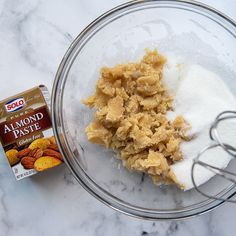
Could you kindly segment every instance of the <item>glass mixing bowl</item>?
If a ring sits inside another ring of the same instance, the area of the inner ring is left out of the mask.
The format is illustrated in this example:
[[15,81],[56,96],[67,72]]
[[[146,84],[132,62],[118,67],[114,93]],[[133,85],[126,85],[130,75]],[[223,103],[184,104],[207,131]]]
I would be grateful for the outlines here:
[[[157,48],[163,55],[179,55],[187,63],[197,63],[220,75],[229,86],[232,92],[236,95],[236,34],[235,23],[226,16],[207,6],[193,1],[160,1],[132,1],[117,7],[104,14],[89,25],[74,41],[66,53],[59,67],[54,84],[52,99],[52,117],[55,135],[66,163],[80,184],[89,192],[99,200],[117,210],[133,216],[149,219],[174,219],[188,217],[202,213],[221,205],[222,201],[205,198],[198,193],[194,189],[184,192],[173,186],[155,186],[149,178],[141,174],[131,172],[122,167],[121,162],[112,151],[88,142],[84,129],[92,119],[94,113],[82,104],[81,100],[94,93],[96,82],[99,77],[99,69],[103,66],[112,66],[119,63],[125,63],[129,61],[136,61],[143,56],[145,48]],[[215,196],[230,198],[235,194],[235,186],[218,177],[214,177],[200,188]],[[231,162],[230,168],[236,171],[236,163]]]

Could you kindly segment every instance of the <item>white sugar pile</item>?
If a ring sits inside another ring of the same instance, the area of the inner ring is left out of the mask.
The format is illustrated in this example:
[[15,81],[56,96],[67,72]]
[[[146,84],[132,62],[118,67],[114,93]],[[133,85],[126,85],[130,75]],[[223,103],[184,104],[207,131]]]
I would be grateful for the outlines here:
[[[179,182],[185,186],[185,190],[193,188],[191,177],[191,173],[192,161],[196,156],[199,151],[211,142],[209,138],[209,129],[211,124],[219,113],[225,110],[236,110],[236,102],[235,98],[220,77],[212,72],[198,65],[193,65],[186,68],[178,66],[170,60],[164,70],[164,82],[172,95],[174,96],[174,111],[167,114],[172,121],[177,115],[182,115],[191,126],[190,134],[195,136],[195,138],[189,142],[185,142],[180,146],[183,154],[183,160],[173,165],[172,168]],[[225,168],[231,159],[227,153],[215,148],[207,154],[202,161],[220,168]],[[212,172],[204,168],[199,166],[194,174],[197,185],[201,185],[215,175]],[[228,135],[227,139],[231,139],[233,134],[224,134]]]

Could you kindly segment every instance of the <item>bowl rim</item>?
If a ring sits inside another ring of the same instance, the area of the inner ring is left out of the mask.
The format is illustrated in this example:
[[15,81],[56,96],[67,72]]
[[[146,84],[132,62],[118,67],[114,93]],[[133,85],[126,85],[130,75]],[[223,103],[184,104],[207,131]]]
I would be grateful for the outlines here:
[[[66,52],[58,68],[55,78],[52,90],[51,105],[52,103],[52,121],[55,137],[62,155],[63,153],[64,160],[70,170],[79,183],[92,195],[101,202],[118,211],[128,215],[144,219],[154,220],[169,219],[180,219],[187,218],[207,212],[223,204],[226,201],[210,200],[203,201],[204,204],[198,203],[202,206],[192,209],[187,209],[193,207],[186,207],[185,210],[161,210],[159,211],[142,208],[130,205],[117,198],[98,186],[83,170],[79,165],[80,170],[80,174],[76,174],[75,165],[78,165],[75,158],[71,158],[74,154],[70,147],[68,139],[64,135],[66,130],[63,123],[62,101],[63,99],[65,79],[78,53],[76,53],[77,46],[81,47],[86,44],[87,39],[93,36],[93,31],[107,21],[109,22],[109,17],[114,16],[128,9],[146,5],[147,4],[178,4],[198,9],[199,11],[204,10],[222,19],[227,23],[236,28],[236,22],[229,17],[217,10],[205,4],[196,1],[184,0],[134,0],[120,5],[106,12],[97,18],[84,29],[74,40]],[[230,193],[228,194],[227,199],[232,198],[236,193],[236,187],[234,186],[226,190],[228,191],[222,194]]]

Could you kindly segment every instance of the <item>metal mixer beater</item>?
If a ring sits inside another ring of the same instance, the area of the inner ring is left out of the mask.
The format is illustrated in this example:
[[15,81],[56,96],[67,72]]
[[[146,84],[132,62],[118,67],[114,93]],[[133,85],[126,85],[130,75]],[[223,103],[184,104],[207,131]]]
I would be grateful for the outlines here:
[[[232,157],[236,159],[236,145],[235,147],[231,144],[225,142],[222,138],[218,129],[220,123],[234,119],[236,120],[236,111],[224,111],[217,116],[215,120],[212,124],[209,131],[209,135],[212,142],[212,143],[201,150],[193,161],[192,169],[191,172],[191,176],[193,184],[196,190],[201,194],[206,197],[211,199],[215,199],[221,201],[225,201],[233,203],[236,203],[236,200],[225,198],[213,196],[202,190],[201,190],[199,186],[197,186],[196,181],[194,175],[194,171],[197,165],[199,165],[211,171],[215,174],[221,177],[226,179],[234,185],[236,186],[236,172],[228,171],[229,170],[219,168],[215,166],[209,164],[199,159],[204,154],[205,154],[212,149],[216,148],[220,148],[224,150],[226,152]],[[236,193],[236,189],[234,193],[233,195],[235,195]]]

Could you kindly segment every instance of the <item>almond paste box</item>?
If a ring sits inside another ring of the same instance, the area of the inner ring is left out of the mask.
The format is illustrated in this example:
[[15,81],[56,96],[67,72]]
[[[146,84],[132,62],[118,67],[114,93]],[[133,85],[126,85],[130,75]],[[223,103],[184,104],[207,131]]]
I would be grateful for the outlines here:
[[39,86],[4,100],[0,102],[0,140],[16,179],[19,180],[50,168],[60,165],[63,161],[62,156],[60,153],[54,137],[52,127],[49,109],[46,101],[48,94],[48,92],[45,86]]

